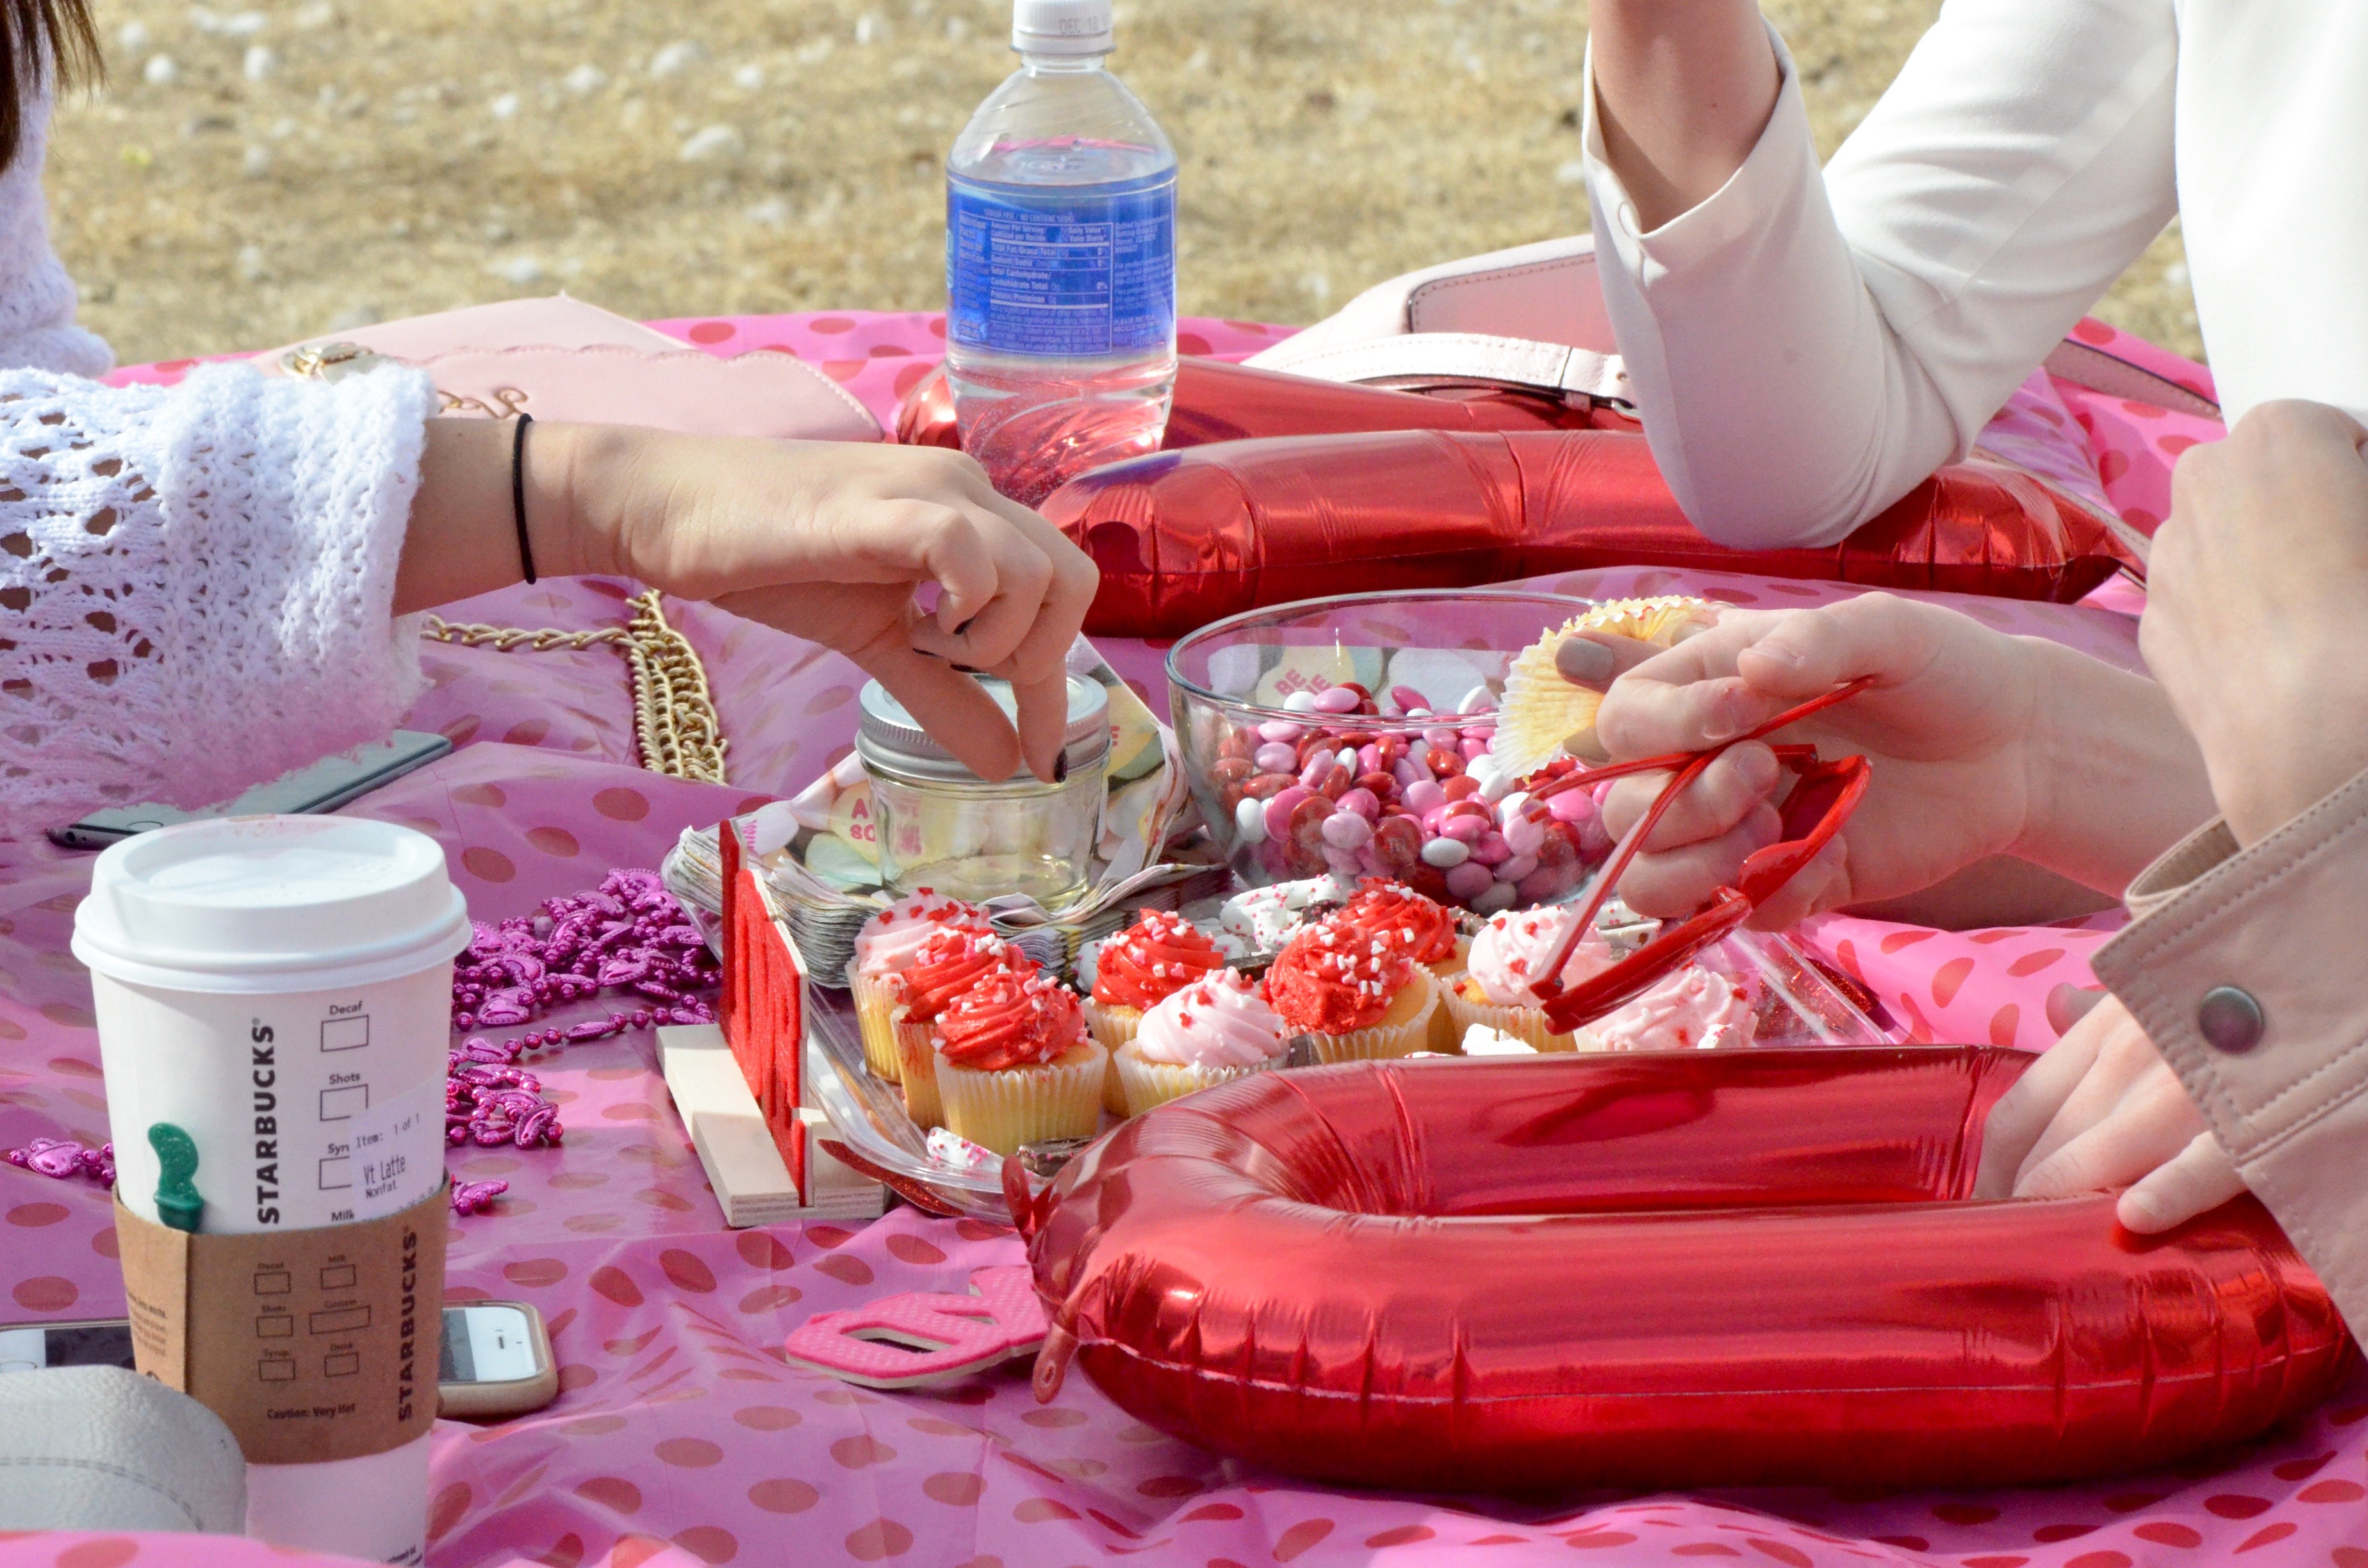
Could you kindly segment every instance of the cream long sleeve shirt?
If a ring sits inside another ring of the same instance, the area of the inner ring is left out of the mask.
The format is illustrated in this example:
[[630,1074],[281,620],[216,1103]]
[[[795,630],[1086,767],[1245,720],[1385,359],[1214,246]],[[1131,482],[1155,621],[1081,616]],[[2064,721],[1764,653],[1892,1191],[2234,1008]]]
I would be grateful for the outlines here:
[[1821,174],[1792,61],[1779,41],[1782,96],[1748,161],[1718,193],[1648,234],[1603,153],[1589,73],[1586,157],[1607,305],[1654,451],[1687,513],[1710,537],[1736,547],[1831,542],[1968,447],[1989,416],[2174,215],[2180,215],[2200,326],[2228,418],[2271,398],[2311,398],[2368,418],[2368,7],[2352,0],[1949,0],[1892,86]]

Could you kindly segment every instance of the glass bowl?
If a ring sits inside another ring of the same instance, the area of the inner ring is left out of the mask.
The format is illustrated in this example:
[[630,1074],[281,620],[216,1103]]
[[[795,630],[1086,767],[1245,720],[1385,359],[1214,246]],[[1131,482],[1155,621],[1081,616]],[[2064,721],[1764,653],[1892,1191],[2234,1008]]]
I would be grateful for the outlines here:
[[1252,886],[1331,874],[1391,876],[1439,901],[1485,915],[1566,898],[1611,847],[1587,790],[1570,790],[1546,802],[1526,801],[1528,781],[1467,778],[1493,731],[1493,710],[1510,660],[1545,633],[1593,607],[1589,600],[1539,593],[1474,589],[1355,594],[1263,608],[1218,621],[1178,641],[1167,658],[1172,711],[1190,785],[1212,836],[1241,881]]

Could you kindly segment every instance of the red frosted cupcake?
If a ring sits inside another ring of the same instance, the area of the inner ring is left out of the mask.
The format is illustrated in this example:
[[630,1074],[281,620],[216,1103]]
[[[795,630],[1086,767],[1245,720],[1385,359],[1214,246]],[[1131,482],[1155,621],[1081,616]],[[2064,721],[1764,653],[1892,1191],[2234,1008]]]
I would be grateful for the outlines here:
[[[1144,1013],[1176,992],[1224,968],[1225,960],[1214,942],[1176,914],[1145,910],[1133,926],[1100,943],[1095,957],[1090,997],[1084,1003],[1084,1017],[1095,1039],[1112,1053],[1135,1037]],[[1124,1106],[1113,1074],[1107,1108],[1124,1115]]]
[[1015,1153],[1022,1143],[1048,1139],[1092,1136],[1099,1125],[1108,1055],[1087,1032],[1076,994],[1039,973],[1003,970],[988,974],[951,1002],[937,1019],[934,1039],[936,1080],[943,1101],[944,1125],[954,1134],[1002,1154]]
[[926,941],[941,929],[958,927],[992,935],[988,914],[984,908],[922,889],[894,902],[867,920],[856,938],[846,978],[854,996],[867,1065],[875,1075],[893,1083],[902,1080],[892,1013],[897,1000],[894,983]]
[[[1360,891],[1340,912],[1338,919],[1366,936],[1400,944],[1415,962],[1429,970],[1442,990],[1463,972],[1468,961],[1470,940],[1461,936],[1452,916],[1439,903],[1405,885],[1379,878],[1366,878],[1360,885]],[[1434,1011],[1429,1049],[1451,1053],[1456,1049],[1452,1027],[1443,1006]]]
[[1318,1058],[1326,1062],[1404,1056],[1425,1048],[1437,999],[1437,984],[1429,970],[1416,963],[1398,939],[1370,936],[1336,915],[1303,929],[1269,968],[1264,985],[1269,1003],[1292,1030],[1314,1036]]
[[948,1006],[987,976],[1000,971],[1032,975],[1038,967],[1019,949],[993,935],[965,928],[949,928],[933,933],[918,948],[894,983],[896,998],[892,1016],[906,1108],[916,1125],[925,1129],[941,1125],[942,1110],[934,1066],[932,1038],[935,1026]]

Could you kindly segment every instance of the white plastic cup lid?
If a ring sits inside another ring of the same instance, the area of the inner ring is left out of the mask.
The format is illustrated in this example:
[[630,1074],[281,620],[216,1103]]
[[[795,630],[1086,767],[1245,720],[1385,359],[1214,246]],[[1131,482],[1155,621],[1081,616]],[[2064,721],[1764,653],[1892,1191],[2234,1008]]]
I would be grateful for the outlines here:
[[76,911],[73,952],[88,968],[117,981],[187,991],[265,993],[362,984],[414,973],[465,949],[472,937],[465,900],[450,881],[440,846],[414,830],[370,819],[290,815],[204,820],[142,834],[107,848],[95,864],[91,892]]
[[1113,40],[1112,0],[1014,0],[1012,48],[1021,52],[1048,55],[1096,54],[1110,52]]

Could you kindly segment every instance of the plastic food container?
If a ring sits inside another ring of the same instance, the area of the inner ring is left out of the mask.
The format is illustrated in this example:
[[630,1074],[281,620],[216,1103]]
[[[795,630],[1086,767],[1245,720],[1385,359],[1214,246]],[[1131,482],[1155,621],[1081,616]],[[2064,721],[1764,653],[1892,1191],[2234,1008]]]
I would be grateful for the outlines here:
[[[925,886],[972,902],[1020,893],[1053,912],[1084,892],[1098,832],[1111,736],[1107,692],[1097,681],[1070,676],[1064,778],[1045,785],[1025,770],[1002,782],[984,781],[928,735],[878,681],[861,689],[857,749],[871,782],[882,881],[897,894]],[[983,677],[979,683],[1008,715],[1016,710],[1010,687],[1005,681]]]
[[[1179,641],[1167,657],[1171,706],[1189,783],[1211,834],[1237,876],[1249,886],[1327,874],[1391,876],[1434,899],[1484,914],[1554,903],[1577,892],[1611,847],[1587,790],[1567,790],[1552,807],[1523,807],[1520,784],[1499,784],[1485,800],[1493,812],[1524,812],[1530,820],[1464,824],[1455,843],[1423,820],[1467,785],[1454,781],[1486,754],[1506,670],[1521,649],[1593,607],[1584,599],[1529,592],[1450,590],[1352,595],[1260,609],[1216,622]],[[1352,695],[1380,713],[1337,710]]]

